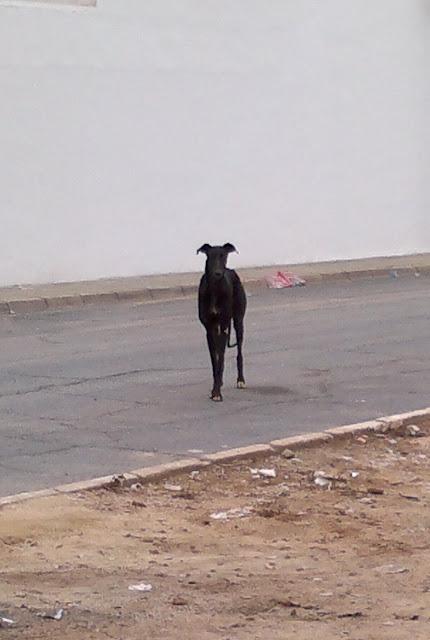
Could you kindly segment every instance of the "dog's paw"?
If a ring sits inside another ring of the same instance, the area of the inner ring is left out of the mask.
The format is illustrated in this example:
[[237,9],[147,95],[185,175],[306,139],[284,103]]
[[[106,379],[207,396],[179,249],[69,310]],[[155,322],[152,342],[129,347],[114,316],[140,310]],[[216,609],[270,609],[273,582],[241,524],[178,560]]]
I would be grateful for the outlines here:
[[242,389],[246,388],[246,384],[245,381],[241,380],[240,380],[238,381],[237,382],[237,387],[238,389]]
[[222,402],[223,400],[222,395],[217,393],[212,393],[210,398],[211,398],[212,401],[217,402]]

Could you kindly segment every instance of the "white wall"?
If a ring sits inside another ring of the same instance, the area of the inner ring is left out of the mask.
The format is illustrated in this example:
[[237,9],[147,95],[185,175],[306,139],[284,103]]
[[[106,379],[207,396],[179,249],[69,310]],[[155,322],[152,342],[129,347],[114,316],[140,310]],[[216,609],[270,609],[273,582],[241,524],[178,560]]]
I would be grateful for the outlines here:
[[0,284],[65,280],[200,269],[202,260],[194,252],[202,242],[235,242],[240,250],[235,265],[266,264],[430,251],[430,0],[99,0],[97,8],[75,9],[0,1]]

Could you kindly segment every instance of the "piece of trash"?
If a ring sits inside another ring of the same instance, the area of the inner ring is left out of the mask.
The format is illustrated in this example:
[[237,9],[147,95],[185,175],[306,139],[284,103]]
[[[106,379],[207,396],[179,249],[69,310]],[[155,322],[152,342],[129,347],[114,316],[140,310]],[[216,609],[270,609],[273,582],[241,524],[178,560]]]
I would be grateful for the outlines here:
[[341,459],[345,461],[349,461],[347,462],[353,461],[353,457],[344,455],[340,457],[342,458]]
[[144,486],[140,483],[135,483],[130,486],[130,490],[135,491],[140,491],[143,487]]
[[269,288],[277,289],[290,288],[300,286],[305,286],[306,281],[294,274],[289,272],[284,272],[278,271],[275,275],[267,276],[266,278],[266,282]]
[[420,502],[420,498],[418,496],[409,494],[400,493],[399,495],[404,498],[408,500]]
[[138,584],[130,585],[128,588],[129,591],[146,592],[151,592],[153,588],[151,584],[144,583],[140,583]]
[[333,478],[332,478],[325,473],[327,472],[321,471],[315,471],[313,475],[315,485],[328,488],[330,490],[332,487],[332,482]]
[[233,508],[229,510],[225,511],[221,511],[212,513],[210,517],[215,520],[227,520],[231,519],[248,517],[253,514],[253,509],[250,507],[245,507],[241,508]]
[[262,468],[261,469],[251,468],[250,471],[252,475],[256,477],[269,478],[276,478],[276,470],[274,469]]
[[419,437],[424,435],[420,428],[416,425],[408,425],[406,428],[406,432],[409,436],[414,437]]
[[170,491],[177,492],[182,491],[182,487],[183,486],[166,483],[164,484],[164,488]]
[[358,477],[359,476],[359,472],[357,471],[351,471],[350,474],[351,472],[351,477],[354,479]]
[[367,444],[367,437],[361,436],[356,438],[356,441],[362,444]]
[[196,470],[190,473],[190,477],[191,479],[195,479],[200,475],[200,471]]
[[54,620],[59,621],[63,618],[64,614],[64,609],[59,609],[55,611],[39,613],[37,615],[45,619],[50,619]]
[[0,616],[0,628],[3,624],[4,625],[10,626],[15,624],[15,621],[6,617],[4,617]]
[[64,609],[60,609],[54,614],[53,619],[56,620],[58,620],[57,621],[62,619],[64,614]]
[[263,468],[258,470],[258,473],[261,477],[266,478],[276,478],[276,471],[275,469],[271,469]]
[[381,488],[373,487],[369,487],[366,492],[372,495],[384,495],[384,490]]
[[327,479],[323,477],[317,476],[314,481],[316,485],[322,487],[326,487],[331,488],[331,482]]
[[377,571],[380,573],[392,575],[390,574],[401,574],[409,572],[409,569],[408,569],[404,567],[399,567],[395,565],[391,564],[387,564],[389,565],[384,565],[375,569]]
[[389,444],[393,445],[397,444],[398,441],[395,439],[389,439],[388,442]]

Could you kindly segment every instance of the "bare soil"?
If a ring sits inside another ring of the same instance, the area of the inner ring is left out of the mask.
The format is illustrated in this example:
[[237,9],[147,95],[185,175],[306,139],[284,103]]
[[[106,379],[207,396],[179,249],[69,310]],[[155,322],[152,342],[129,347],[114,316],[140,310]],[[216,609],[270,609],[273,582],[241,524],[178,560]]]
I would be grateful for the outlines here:
[[[283,640],[293,637],[298,640],[350,638],[356,640],[430,639],[430,437],[407,437],[391,433],[345,440],[298,452],[295,460],[276,455],[268,459],[215,467],[133,490],[124,488],[36,500],[4,508],[0,511],[0,615],[14,620],[15,625],[1,624],[0,639],[86,640],[112,638],[119,640],[211,640]],[[276,469],[276,478],[253,478],[250,467]],[[315,484],[315,470],[330,476],[325,487]],[[153,585],[150,592],[130,591],[128,586],[143,583]],[[65,610],[61,620],[42,618],[41,614]],[[238,508],[225,521],[212,515]]]

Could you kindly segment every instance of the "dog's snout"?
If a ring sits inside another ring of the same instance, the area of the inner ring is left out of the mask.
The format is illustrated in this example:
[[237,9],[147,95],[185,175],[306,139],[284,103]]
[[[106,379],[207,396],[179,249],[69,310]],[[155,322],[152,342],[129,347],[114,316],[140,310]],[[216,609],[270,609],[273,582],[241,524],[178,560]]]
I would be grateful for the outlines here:
[[214,277],[218,279],[222,277],[223,273],[221,270],[216,270],[214,273]]

